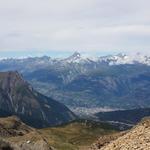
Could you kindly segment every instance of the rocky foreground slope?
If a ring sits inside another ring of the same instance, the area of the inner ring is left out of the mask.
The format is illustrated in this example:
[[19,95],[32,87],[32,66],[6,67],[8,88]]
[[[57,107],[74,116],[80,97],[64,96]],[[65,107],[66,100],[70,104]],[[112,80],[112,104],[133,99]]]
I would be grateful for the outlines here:
[[37,130],[28,126],[22,122],[21,121],[20,119],[14,116],[10,117],[4,118],[0,118],[0,150],[52,150],[52,149],[47,143],[46,139],[40,135]]
[[18,118],[14,116],[10,117],[4,118],[0,118],[0,150],[78,150],[81,148],[89,146],[100,136],[109,135],[116,132],[109,124],[105,123],[98,123],[93,121],[81,120],[76,121],[58,127],[54,127],[41,129],[36,129],[29,126],[25,124]]
[[121,136],[116,137],[116,139],[114,138],[111,139],[105,143],[101,144],[101,138],[96,142],[98,143],[93,144],[93,146],[89,149],[92,150],[149,150],[150,148],[150,118],[145,118],[147,119],[143,119],[141,123],[140,123],[129,131],[123,135]]

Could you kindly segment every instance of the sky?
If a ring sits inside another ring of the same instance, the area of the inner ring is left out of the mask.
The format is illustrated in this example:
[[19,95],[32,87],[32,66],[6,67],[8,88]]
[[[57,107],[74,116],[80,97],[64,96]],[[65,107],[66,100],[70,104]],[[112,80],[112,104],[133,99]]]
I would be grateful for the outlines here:
[[0,0],[0,57],[18,57],[30,55],[32,56],[47,55],[52,55],[54,56],[70,54],[74,51],[78,51],[82,53],[95,54],[103,55],[123,52],[126,53],[142,52],[149,53],[150,51],[150,0]]

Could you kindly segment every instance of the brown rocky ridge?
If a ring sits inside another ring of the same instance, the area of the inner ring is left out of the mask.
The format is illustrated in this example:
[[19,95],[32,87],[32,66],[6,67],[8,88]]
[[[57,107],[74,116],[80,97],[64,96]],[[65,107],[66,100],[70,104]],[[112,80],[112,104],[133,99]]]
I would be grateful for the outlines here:
[[25,124],[18,118],[14,116],[10,116],[12,117],[2,118],[0,118],[0,150],[52,150],[52,149],[48,144],[45,138],[35,129]]
[[146,118],[145,118],[137,125],[130,130],[125,133],[122,133],[124,134],[120,136],[116,136],[116,138],[112,137],[110,138],[109,142],[108,142],[101,144],[102,139],[100,138],[96,143],[91,146],[90,150],[149,150],[150,148],[150,118],[148,117]]

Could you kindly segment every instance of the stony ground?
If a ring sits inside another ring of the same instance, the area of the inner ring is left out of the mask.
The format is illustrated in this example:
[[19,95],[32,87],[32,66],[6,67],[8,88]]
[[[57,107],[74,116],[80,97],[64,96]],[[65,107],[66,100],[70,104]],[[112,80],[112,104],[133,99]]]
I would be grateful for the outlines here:
[[[98,150],[103,147],[109,144],[109,142],[110,144],[112,140],[113,141],[117,139],[121,136],[122,136],[127,132],[123,132],[119,133],[116,133],[109,135],[102,136],[93,144],[92,145],[88,150]],[[81,150],[83,150],[82,148]]]
[[92,150],[150,150],[150,118],[146,118],[140,123],[128,132],[115,140],[112,140],[110,143],[103,146],[101,143],[101,139],[98,140],[97,143],[93,144],[93,146],[89,149]]
[[28,126],[22,122],[21,121],[20,119],[14,116],[10,117],[4,118],[0,118],[0,150],[52,150],[52,149],[48,144],[45,138],[39,134],[37,130]]

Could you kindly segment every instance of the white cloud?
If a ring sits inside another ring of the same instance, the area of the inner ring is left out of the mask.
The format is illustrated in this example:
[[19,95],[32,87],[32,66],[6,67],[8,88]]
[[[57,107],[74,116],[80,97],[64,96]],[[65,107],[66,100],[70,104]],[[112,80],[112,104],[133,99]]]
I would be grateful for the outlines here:
[[108,51],[112,50],[134,51],[138,51],[142,50],[146,51],[150,50],[150,10],[149,8],[150,4],[150,0],[128,0],[124,1],[118,0],[50,0],[4,0],[6,1],[0,0],[0,51],[17,50],[32,50],[39,51],[43,49],[54,50],[70,51],[74,50],[85,51]]

